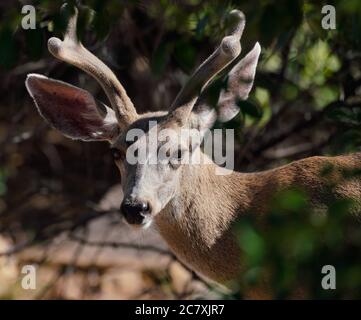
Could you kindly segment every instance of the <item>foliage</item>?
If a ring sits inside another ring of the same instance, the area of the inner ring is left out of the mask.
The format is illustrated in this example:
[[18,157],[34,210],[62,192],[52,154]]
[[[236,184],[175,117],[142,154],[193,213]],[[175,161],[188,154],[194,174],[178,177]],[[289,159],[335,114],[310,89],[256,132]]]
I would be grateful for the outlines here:
[[[246,270],[240,279],[238,295],[243,295],[253,288],[260,286],[265,280],[268,285],[267,297],[276,298],[296,298],[301,296],[311,299],[329,298],[336,299],[360,299],[361,275],[360,263],[361,237],[359,223],[350,212],[353,205],[352,201],[347,199],[336,199],[332,201],[323,210],[316,210],[310,206],[306,193],[297,189],[290,189],[277,193],[272,200],[269,211],[261,225],[251,218],[243,220],[236,229],[243,253],[242,258]],[[325,290],[320,284],[325,275],[321,270],[326,264],[334,267],[336,271],[336,289]]]

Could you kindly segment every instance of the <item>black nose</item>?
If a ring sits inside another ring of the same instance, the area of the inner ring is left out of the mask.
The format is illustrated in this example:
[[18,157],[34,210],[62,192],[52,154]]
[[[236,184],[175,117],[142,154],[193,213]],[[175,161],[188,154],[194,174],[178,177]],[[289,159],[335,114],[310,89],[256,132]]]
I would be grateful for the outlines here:
[[139,201],[126,199],[122,202],[121,207],[121,211],[128,223],[133,224],[141,224],[146,216],[150,214],[151,212],[151,207],[149,203],[145,201]]

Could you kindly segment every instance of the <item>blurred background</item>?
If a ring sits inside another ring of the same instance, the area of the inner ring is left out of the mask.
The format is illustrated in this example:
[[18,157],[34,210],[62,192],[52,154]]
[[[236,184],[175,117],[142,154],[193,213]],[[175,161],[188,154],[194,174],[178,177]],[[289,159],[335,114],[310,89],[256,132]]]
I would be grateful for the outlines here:
[[[308,208],[307,195],[300,190],[290,190],[276,195],[270,206],[269,229],[262,230],[247,218],[239,225],[240,243],[247,268],[234,293],[226,293],[191,272],[172,255],[155,230],[140,233],[133,231],[123,223],[116,211],[120,203],[120,179],[106,143],[83,143],[70,140],[48,126],[38,114],[24,84],[27,73],[39,73],[74,84],[91,92],[101,101],[108,102],[96,81],[75,68],[53,58],[47,51],[46,42],[53,35],[61,37],[66,23],[59,10],[63,2],[46,0],[28,1],[2,0],[0,4],[0,299],[146,299],[163,298],[167,299],[223,297],[240,299],[252,290],[256,298],[288,298],[301,289],[307,298],[361,298],[361,227],[345,219],[351,205],[347,200],[331,203],[327,209],[331,213],[322,219]],[[225,17],[231,9],[238,8],[246,14],[247,24],[242,40],[242,57],[258,40],[262,47],[255,84],[249,100],[240,104],[241,112],[233,121],[215,126],[233,128],[236,132],[236,169],[245,172],[264,170],[307,156],[340,154],[358,150],[361,142],[361,4],[359,0],[337,1],[265,0],[243,1],[202,1],[198,0],[150,1],[89,0],[67,2],[80,7],[79,32],[82,42],[115,72],[139,111],[167,109],[188,76],[217,46],[225,31]],[[37,265],[37,290],[25,290],[21,288],[22,267],[27,264]],[[337,271],[337,290],[321,290],[322,265],[334,265]],[[336,6],[336,30],[323,30],[321,23],[324,16],[321,12],[323,4]],[[21,8],[30,3],[36,8],[36,29],[23,30]],[[259,287],[265,274],[272,277],[272,290],[266,294]]]

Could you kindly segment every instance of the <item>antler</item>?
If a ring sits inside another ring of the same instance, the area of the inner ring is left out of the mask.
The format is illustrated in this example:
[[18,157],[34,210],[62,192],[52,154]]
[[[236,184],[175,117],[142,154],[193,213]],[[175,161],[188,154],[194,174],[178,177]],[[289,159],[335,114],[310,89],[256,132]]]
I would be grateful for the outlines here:
[[171,107],[171,116],[175,118],[182,123],[187,119],[201,92],[213,77],[226,67],[228,65],[240,54],[241,50],[240,39],[244,29],[245,23],[245,16],[240,10],[232,10],[229,15],[231,27],[229,35],[223,38],[219,47],[198,67],[185,84],[174,101]]
[[[48,49],[52,55],[59,59],[75,66],[81,69],[97,80],[105,92],[115,112],[120,125],[124,122],[129,123],[133,121],[137,118],[137,114],[133,105],[124,88],[118,80],[113,72],[99,59],[84,47],[77,37],[77,22],[78,12],[77,8],[74,8],[75,12],[70,18],[64,35],[64,39],[62,42],[59,38],[53,37],[48,40]],[[62,8],[63,11],[66,6],[65,4]]]

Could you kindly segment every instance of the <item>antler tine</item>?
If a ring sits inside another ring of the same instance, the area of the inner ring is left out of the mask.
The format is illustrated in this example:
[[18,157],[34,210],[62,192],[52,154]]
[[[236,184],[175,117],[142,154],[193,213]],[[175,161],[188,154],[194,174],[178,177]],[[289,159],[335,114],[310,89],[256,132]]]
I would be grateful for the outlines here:
[[177,96],[171,107],[172,112],[171,115],[179,120],[183,123],[188,117],[197,99],[201,92],[214,76],[217,74],[233,61],[241,52],[241,48],[240,39],[245,26],[245,16],[240,10],[232,10],[229,15],[231,28],[229,34],[223,38],[219,46],[196,70],[191,76],[181,90]]
[[[99,59],[84,47],[78,39],[77,34],[77,22],[78,12],[77,8],[74,8],[75,11],[69,19],[66,31],[64,35],[64,39],[62,42],[59,38],[53,37],[48,40],[48,49],[52,55],[59,59],[75,66],[81,69],[97,80],[105,92],[115,112],[120,125],[123,123],[129,123],[135,120],[137,116],[136,111],[124,88],[111,70]],[[62,8],[63,11],[66,6],[65,4]]]

